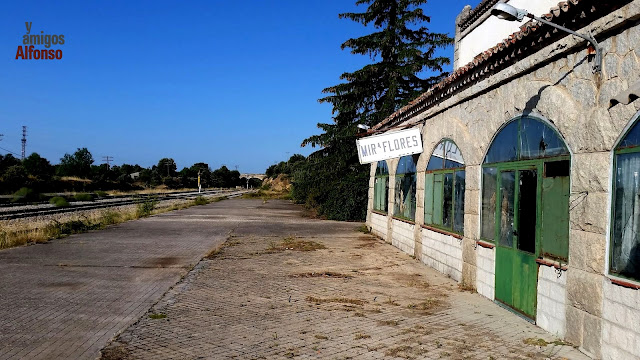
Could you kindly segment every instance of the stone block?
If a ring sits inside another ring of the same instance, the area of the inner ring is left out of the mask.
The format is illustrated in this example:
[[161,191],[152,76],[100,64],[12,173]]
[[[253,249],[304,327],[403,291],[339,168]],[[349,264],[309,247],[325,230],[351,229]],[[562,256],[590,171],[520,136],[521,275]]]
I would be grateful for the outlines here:
[[[577,52],[573,60],[573,80],[578,80],[587,79],[589,80],[593,79],[594,75],[592,71],[592,66],[589,62],[585,53],[583,52]],[[603,50],[603,54],[607,53]],[[605,44],[607,41],[611,41],[606,39]]]
[[461,257],[462,261],[471,265],[476,266],[478,259],[477,254],[474,248],[475,242],[474,240],[464,237],[462,245]]
[[575,122],[574,132],[580,131],[584,134],[574,133],[571,141],[576,141],[575,147],[578,152],[609,151],[614,145],[625,126],[634,114],[633,107],[627,106],[625,107],[631,109],[631,114],[620,119],[619,115],[628,115],[629,110],[623,111],[612,111],[618,108],[617,106],[608,111],[606,107],[597,107],[585,111],[582,117]]
[[583,331],[584,321],[584,312],[575,308],[571,306],[566,306],[566,326],[567,332],[565,337],[567,341],[576,345],[582,344]]
[[587,195],[579,193],[573,193],[570,199],[572,206],[570,214],[571,229],[584,231],[599,234],[605,234],[609,220],[608,206],[609,194],[605,192],[591,192]]
[[479,215],[480,210],[479,206],[481,193],[479,190],[470,190],[468,187],[465,192],[464,207],[465,217],[467,214],[472,215]]
[[639,338],[640,340],[640,336],[638,336],[640,332],[640,309],[635,309],[627,308],[626,311],[625,324],[626,328],[631,330],[635,332],[635,336]]
[[567,295],[568,305],[576,308],[595,316],[600,316],[602,312],[603,276],[590,273],[577,269],[572,269],[572,271],[566,273],[567,279]]
[[594,357],[599,358],[601,351],[601,338],[602,334],[601,319],[598,317],[592,316],[588,314],[585,314],[584,319],[584,323],[583,338],[582,347],[590,354],[594,355]]
[[627,88],[626,82],[624,77],[616,77],[616,78],[605,80],[601,86],[600,91],[598,97],[598,104],[600,107],[604,107],[608,108],[610,100],[618,95],[622,90]]
[[630,52],[626,54],[622,60],[620,67],[620,77],[625,80],[629,84],[633,84],[640,76],[640,68],[638,60],[634,52]]
[[572,268],[580,269],[581,270],[598,274],[605,274],[605,258],[607,237],[603,234],[597,234],[592,232],[570,229],[569,256],[569,262]]
[[618,326],[614,324],[611,324],[610,344],[617,348],[629,353],[635,352],[635,345],[634,336],[635,334],[627,329]]
[[[627,30],[623,32],[616,36],[616,46],[615,51],[618,55],[623,56],[628,53],[631,49],[629,35],[629,30]],[[634,46],[636,45],[637,39],[638,38],[634,39]]]
[[464,236],[474,240],[479,239],[479,215],[469,214],[465,213],[464,220]]
[[610,185],[611,156],[610,152],[595,152],[593,153],[580,153],[572,155],[571,172],[571,183],[572,192],[576,193],[585,191],[592,192],[608,192]]
[[617,54],[609,53],[604,56],[603,63],[603,80],[607,80],[619,77],[619,69],[621,61],[621,57]]

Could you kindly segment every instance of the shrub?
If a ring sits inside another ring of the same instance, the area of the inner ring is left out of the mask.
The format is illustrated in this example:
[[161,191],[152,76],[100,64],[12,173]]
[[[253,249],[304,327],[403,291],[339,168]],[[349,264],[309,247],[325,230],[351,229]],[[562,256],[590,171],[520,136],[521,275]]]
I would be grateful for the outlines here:
[[31,189],[29,188],[23,187],[14,193],[11,202],[28,202],[37,201],[39,198],[39,194],[35,192]]
[[53,197],[49,200],[50,205],[51,204],[52,204],[57,207],[65,207],[69,206],[69,204],[67,200],[63,197],[57,196]]
[[75,193],[74,199],[77,201],[93,201],[93,197],[91,194],[85,193],[77,193],[76,195]]
[[115,211],[110,210],[106,210],[102,213],[100,221],[103,225],[110,225],[120,223],[122,218],[121,214]]
[[149,217],[157,204],[157,199],[154,197],[151,198],[148,198],[139,203],[138,202],[137,211],[137,216],[140,217]]
[[208,201],[204,196],[197,196],[195,200],[194,199],[194,204],[197,205],[205,205],[209,203],[209,199]]
[[108,193],[104,191],[98,190],[99,191],[95,191],[95,195],[100,198],[104,198],[108,196]]

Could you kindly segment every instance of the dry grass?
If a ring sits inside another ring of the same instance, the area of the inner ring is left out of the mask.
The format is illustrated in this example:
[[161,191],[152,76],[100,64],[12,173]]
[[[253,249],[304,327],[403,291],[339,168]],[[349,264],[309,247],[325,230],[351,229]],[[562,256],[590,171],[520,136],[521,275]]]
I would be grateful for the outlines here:
[[476,291],[476,290],[475,286],[471,284],[467,284],[463,282],[458,284],[458,289],[462,292],[468,292],[475,293]]
[[305,299],[306,301],[311,302],[316,304],[331,303],[351,304],[358,305],[363,305],[367,303],[367,301],[358,299],[346,298],[318,298],[310,296],[307,296]]
[[128,358],[129,353],[126,349],[125,344],[119,344],[115,346],[111,345],[101,351],[101,355],[100,360],[120,360]]
[[291,195],[289,191],[277,191],[269,189],[268,190],[261,189],[251,192],[246,193],[241,196],[241,198],[248,199],[261,199],[264,201],[275,199],[286,200],[291,200]]
[[[402,345],[390,348],[385,351],[385,355],[391,357],[395,357],[407,359],[424,359],[428,351],[420,345],[414,346]],[[440,354],[440,358],[451,358],[449,353],[444,352]]]
[[326,278],[335,278],[350,279],[353,277],[352,276],[340,273],[328,271],[323,271],[325,272],[314,272],[298,273],[289,275],[289,277],[296,278],[315,278],[319,277]]
[[407,308],[413,310],[427,314],[431,314],[435,310],[439,309],[443,306],[443,302],[441,300],[432,298],[422,302],[415,304],[411,304],[407,305]]
[[[38,243],[43,243],[53,239],[63,238],[69,235],[102,229],[107,226],[117,224],[147,216],[183,209],[197,205],[194,200],[173,200],[159,203],[148,213],[140,212],[137,205],[126,206],[115,209],[97,210],[65,214],[56,219],[28,219],[0,221],[0,249],[8,248]],[[215,198],[209,202],[219,201],[225,198]]]
[[323,244],[313,241],[302,240],[298,239],[294,236],[290,236],[285,238],[279,242],[271,242],[269,246],[266,250],[267,253],[279,252],[287,250],[300,251],[313,251],[327,248]]
[[555,345],[560,346],[567,345],[569,344],[565,342],[560,340],[556,340],[551,342],[549,342],[541,338],[528,338],[523,340],[523,343],[527,345],[545,347],[549,345]]
[[388,326],[394,326],[394,327],[399,325],[399,321],[397,320],[380,320],[377,322],[379,325]]

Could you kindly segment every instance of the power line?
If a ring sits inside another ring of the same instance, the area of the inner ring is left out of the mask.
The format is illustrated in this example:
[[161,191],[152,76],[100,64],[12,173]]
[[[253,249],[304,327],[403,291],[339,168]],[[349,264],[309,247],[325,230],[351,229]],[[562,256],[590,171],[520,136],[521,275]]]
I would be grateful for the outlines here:
[[14,155],[19,156],[21,155],[17,153],[7,149],[0,147],[0,149],[8,152]]

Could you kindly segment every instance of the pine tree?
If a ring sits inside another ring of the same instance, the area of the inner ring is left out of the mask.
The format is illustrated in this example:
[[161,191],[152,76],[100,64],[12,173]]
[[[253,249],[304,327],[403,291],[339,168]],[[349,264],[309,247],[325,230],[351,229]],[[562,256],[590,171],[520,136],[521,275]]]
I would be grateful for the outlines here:
[[[436,49],[450,46],[454,40],[446,34],[429,32],[425,24],[430,22],[430,17],[425,15],[421,6],[426,4],[428,0],[357,0],[356,5],[369,4],[367,10],[362,13],[342,13],[338,17],[352,20],[367,26],[372,24],[377,31],[365,36],[350,39],[341,44],[342,49],[350,48],[352,54],[367,55],[375,62],[353,72],[343,73],[339,79],[347,81],[323,90],[327,95],[318,102],[333,104],[334,124],[318,124],[319,128],[325,131],[323,135],[309,137],[302,145],[327,146],[332,138],[355,134],[355,124],[375,125],[437,83],[444,77],[443,66],[450,63],[449,57],[435,56]],[[425,78],[420,76],[428,73],[432,75]]]
[[[454,42],[447,34],[431,33],[425,25],[431,20],[424,12],[422,7],[428,0],[357,0],[356,5],[368,4],[367,11],[360,13],[343,13],[338,17],[355,21],[367,26],[372,24],[376,31],[368,35],[347,40],[341,45],[342,49],[351,49],[352,54],[369,56],[373,62],[356,71],[343,73],[340,78],[343,82],[322,91],[328,95],[318,100],[322,103],[330,103],[333,107],[333,124],[321,123],[317,125],[324,133],[305,139],[301,145],[321,146],[322,150],[309,157],[309,163],[304,172],[298,172],[294,179],[294,198],[319,208],[321,213],[331,218],[348,219],[363,219],[366,209],[366,192],[368,177],[368,167],[359,165],[355,144],[356,124],[373,126],[430,88],[444,77],[443,66],[451,62],[448,58],[435,55],[436,50],[450,45]],[[335,193],[342,190],[347,193]]]

